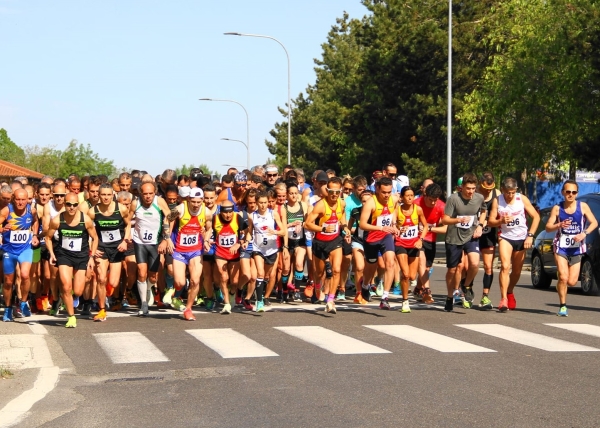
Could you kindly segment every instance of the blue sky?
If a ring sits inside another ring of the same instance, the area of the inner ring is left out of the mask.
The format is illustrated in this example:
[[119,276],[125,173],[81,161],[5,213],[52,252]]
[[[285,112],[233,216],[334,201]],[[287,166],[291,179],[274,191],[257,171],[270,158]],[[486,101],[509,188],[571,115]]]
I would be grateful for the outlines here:
[[204,163],[221,172],[227,169],[221,164],[246,165],[246,150],[241,143],[220,141],[222,137],[246,141],[246,122],[243,110],[235,104],[197,101],[201,97],[232,99],[244,104],[250,116],[250,147],[252,164],[264,163],[269,154],[264,142],[276,122],[282,119],[277,110],[287,102],[287,64],[284,50],[273,40],[245,37],[223,36],[228,31],[269,35],[278,39],[286,46],[291,58],[292,100],[315,80],[313,58],[321,58],[321,46],[335,20],[346,11],[353,17],[362,17],[367,11],[358,0],[249,1],[119,0],[86,1],[68,0],[0,0],[0,51],[3,64],[0,70],[0,125],[18,145],[54,146],[63,150],[72,138],[89,145],[102,157],[114,160],[116,166],[146,169],[154,174],[185,164]]

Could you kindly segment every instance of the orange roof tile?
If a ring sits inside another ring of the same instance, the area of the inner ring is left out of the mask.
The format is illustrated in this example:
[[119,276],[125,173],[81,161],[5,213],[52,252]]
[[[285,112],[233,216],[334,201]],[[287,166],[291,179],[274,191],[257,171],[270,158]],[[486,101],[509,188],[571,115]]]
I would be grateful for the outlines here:
[[20,176],[24,176],[30,178],[35,178],[40,179],[44,176],[41,173],[19,166],[15,164],[0,160],[0,177],[8,177],[12,178]]

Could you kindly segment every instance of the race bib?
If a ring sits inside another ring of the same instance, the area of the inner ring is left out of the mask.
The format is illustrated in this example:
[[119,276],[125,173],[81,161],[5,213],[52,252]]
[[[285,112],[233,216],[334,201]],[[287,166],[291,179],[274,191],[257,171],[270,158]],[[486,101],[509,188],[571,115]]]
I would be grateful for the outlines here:
[[141,241],[145,244],[149,244],[157,242],[156,241],[157,236],[156,238],[155,232],[150,231],[144,228],[141,232],[139,237]]
[[121,237],[120,230],[116,229],[118,230],[105,231],[101,231],[101,238],[102,242],[109,243],[121,240]]
[[518,217],[517,217],[515,218],[514,218],[509,222],[506,224],[505,225],[506,228],[511,229],[519,226],[520,225],[522,220]]
[[334,231],[330,232],[326,231],[327,232],[322,232],[323,235],[335,235],[339,233],[339,224],[337,221],[334,223],[329,223],[327,222],[323,224],[323,225],[328,227],[333,225],[334,227]]
[[415,238],[418,234],[418,226],[409,226],[405,228],[404,232],[400,235],[400,239],[409,240]]
[[218,241],[220,246],[225,248],[229,248],[233,246],[237,243],[237,235],[233,234],[231,235],[219,235]]
[[464,229],[470,229],[472,226],[474,222],[475,216],[458,216],[463,218],[463,222],[462,220],[461,222],[456,224],[456,227]]
[[491,230],[491,228],[487,226],[485,226],[482,231],[482,234],[488,234]]
[[575,235],[561,235],[560,238],[559,244],[560,248],[566,249],[567,248],[579,248],[581,245],[581,241],[576,243],[575,239]]
[[377,217],[376,225],[378,226],[387,227],[392,225],[392,216],[391,214],[387,214],[385,215],[381,215]]
[[27,242],[30,235],[30,231],[28,230],[11,230],[10,233],[9,242],[12,243],[18,244],[22,244]]
[[271,245],[277,241],[277,237],[278,236],[274,235],[261,234],[261,236],[258,241],[259,246],[267,247]]
[[181,234],[180,237],[180,245],[186,247],[194,246],[198,244],[199,240],[199,234],[197,233],[195,234]]
[[302,239],[303,235],[304,235],[303,230],[301,227],[299,232],[296,232],[296,227],[294,226],[291,227],[288,227],[288,235],[289,239],[292,239],[297,240]]
[[63,237],[62,240],[62,248],[69,251],[73,252],[77,252],[81,251],[82,243],[82,238]]

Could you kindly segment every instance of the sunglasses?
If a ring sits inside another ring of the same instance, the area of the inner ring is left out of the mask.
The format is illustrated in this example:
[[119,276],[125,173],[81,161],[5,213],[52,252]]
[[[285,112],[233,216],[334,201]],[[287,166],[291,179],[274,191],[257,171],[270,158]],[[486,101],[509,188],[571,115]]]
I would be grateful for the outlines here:
[[569,195],[573,194],[571,195],[577,195],[578,193],[578,191],[576,190],[565,190],[565,194]]
[[65,205],[67,207],[76,207],[80,204],[78,203],[74,203],[66,202]]
[[353,188],[351,187],[344,187],[343,189],[345,193],[346,191],[349,192],[353,191]]
[[279,175],[277,174],[267,174],[267,177],[276,177]]
[[396,178],[397,176],[397,174],[393,173],[388,173],[388,176],[391,178]]
[[331,189],[327,188],[328,193],[330,194],[339,195],[341,192],[341,190]]
[[238,187],[247,187],[247,183],[235,183],[235,186]]
[[53,194],[53,197],[64,197],[67,195],[65,194]]

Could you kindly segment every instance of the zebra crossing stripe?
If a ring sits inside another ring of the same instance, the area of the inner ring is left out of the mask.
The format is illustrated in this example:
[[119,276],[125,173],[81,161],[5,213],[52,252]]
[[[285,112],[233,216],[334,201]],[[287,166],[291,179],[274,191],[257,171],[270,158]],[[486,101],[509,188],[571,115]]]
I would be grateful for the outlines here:
[[119,332],[117,333],[97,333],[93,335],[97,342],[114,364],[140,363],[161,362],[170,361],[152,342],[139,332]]
[[216,352],[224,358],[245,358],[266,357],[279,356],[274,352],[253,340],[230,328],[221,328],[219,329],[202,329],[186,330],[186,332]]
[[446,336],[411,326],[407,325],[364,325],[364,327],[404,340],[442,352],[447,353],[470,353],[497,352],[494,350],[490,349],[459,340]]
[[357,354],[375,354],[392,353],[389,351],[350,337],[319,326],[290,326],[288,327],[273,327],[276,329],[285,333],[326,350],[334,354],[342,355]]
[[595,325],[587,324],[560,324],[546,323],[545,325],[562,329],[582,334],[596,337],[600,337],[600,327]]
[[523,345],[551,352],[589,352],[600,351],[599,349],[578,344],[535,333],[497,324],[465,324],[456,326],[488,335]]

